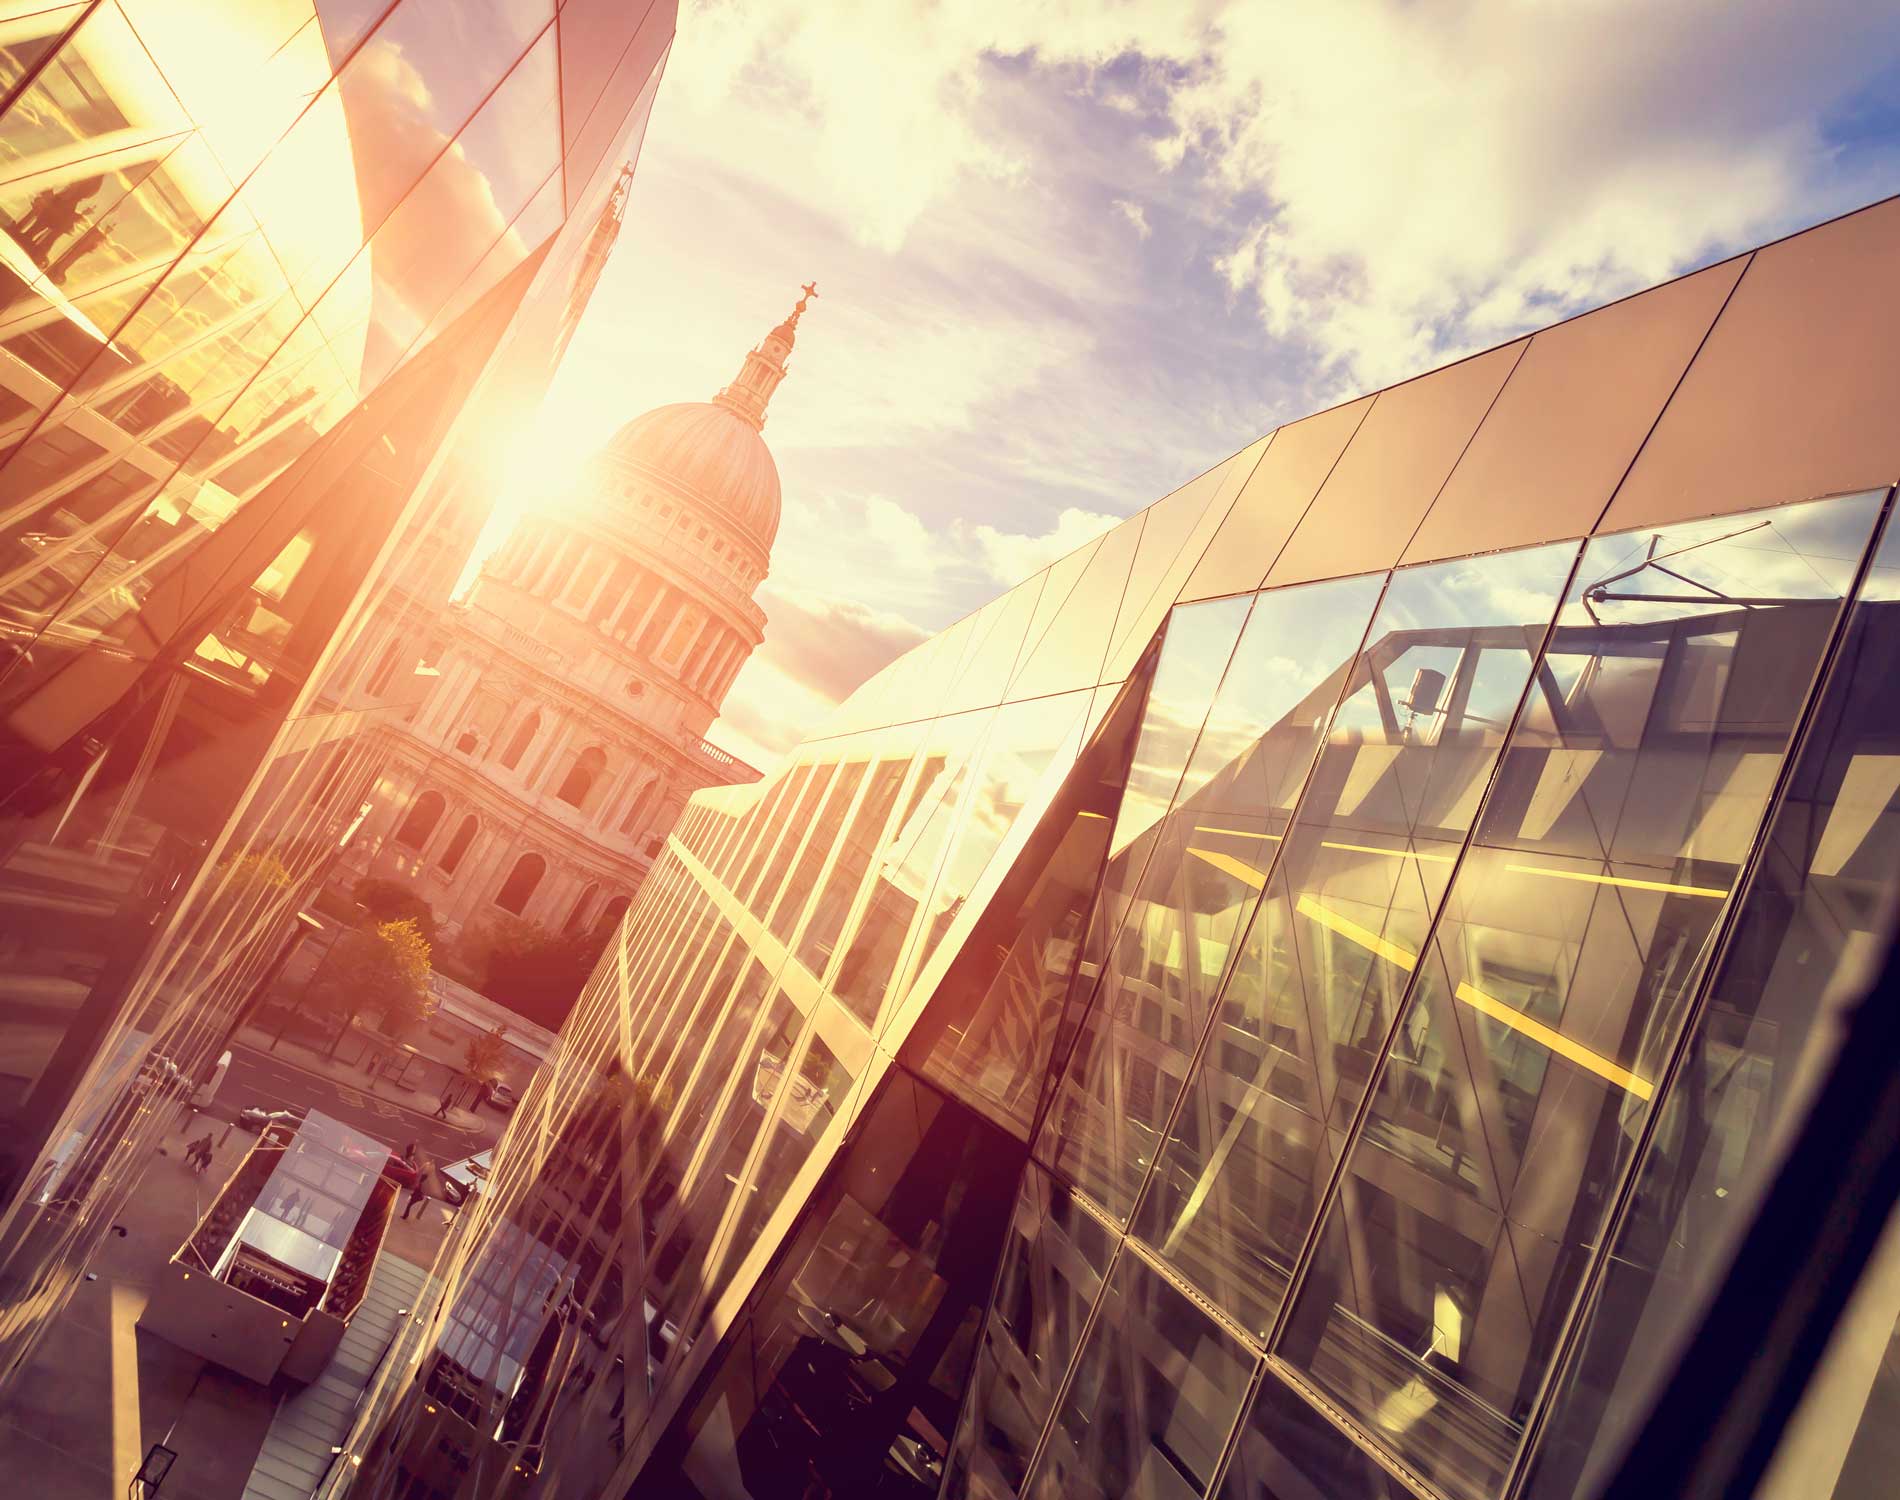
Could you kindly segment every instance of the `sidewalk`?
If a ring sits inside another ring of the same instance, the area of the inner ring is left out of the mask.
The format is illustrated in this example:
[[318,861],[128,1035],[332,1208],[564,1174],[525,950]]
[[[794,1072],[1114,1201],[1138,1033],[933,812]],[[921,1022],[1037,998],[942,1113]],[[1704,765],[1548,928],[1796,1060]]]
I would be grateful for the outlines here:
[[[13,1404],[0,1419],[0,1449],[7,1451],[7,1480],[0,1493],[44,1500],[110,1500],[125,1493],[126,1482],[150,1443],[163,1440],[180,1454],[162,1500],[240,1500],[280,1402],[300,1389],[286,1380],[260,1387],[136,1327],[154,1279],[257,1138],[246,1132],[213,1137],[214,1161],[204,1176],[191,1172],[184,1160],[185,1141],[209,1126],[208,1118],[188,1114],[160,1142],[165,1155],[153,1160],[139,1189],[120,1217],[124,1236],[109,1235],[90,1265],[97,1280],[82,1282],[36,1351]],[[432,1264],[452,1217],[444,1205],[432,1201],[407,1221],[392,1221],[380,1253],[424,1268]]]
[[[421,1119],[435,1119],[436,1098],[418,1104],[416,1091],[390,1082],[387,1078],[369,1075],[358,1063],[327,1055],[325,1050],[286,1035],[280,1039],[264,1028],[249,1026],[241,1028],[232,1041],[250,1050],[273,1057],[299,1070],[383,1100]],[[447,1124],[466,1131],[499,1134],[501,1125],[457,1104],[449,1108],[444,1119]]]

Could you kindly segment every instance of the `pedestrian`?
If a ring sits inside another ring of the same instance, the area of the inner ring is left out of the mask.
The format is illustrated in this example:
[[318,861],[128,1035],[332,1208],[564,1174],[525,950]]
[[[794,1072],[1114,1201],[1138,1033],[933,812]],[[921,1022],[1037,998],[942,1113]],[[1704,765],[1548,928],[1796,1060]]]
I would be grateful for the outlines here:
[[432,1118],[438,1120],[446,1120],[452,1097],[452,1091],[442,1097],[435,1112],[433,1113]]
[[202,1176],[212,1161],[212,1135],[208,1130],[203,1136],[187,1145],[187,1160],[197,1175]]
[[421,1158],[417,1164],[417,1178],[411,1190],[411,1195],[401,1217],[406,1221],[418,1206],[428,1201],[429,1196],[426,1185],[429,1173],[433,1170],[433,1163],[426,1158]]
[[413,1141],[405,1146],[402,1153],[402,1159],[412,1167],[417,1165],[417,1144]]

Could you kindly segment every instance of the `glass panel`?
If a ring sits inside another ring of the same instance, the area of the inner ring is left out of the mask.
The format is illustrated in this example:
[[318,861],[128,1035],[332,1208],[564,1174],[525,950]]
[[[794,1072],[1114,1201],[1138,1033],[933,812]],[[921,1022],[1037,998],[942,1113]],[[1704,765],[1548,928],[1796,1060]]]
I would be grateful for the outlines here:
[[[1285,804],[1293,792],[1281,770],[1272,789],[1215,782],[1196,799],[1183,891],[1175,896],[1216,939],[1233,929],[1218,905],[1266,889],[1218,1007],[1218,1019],[1136,1224],[1140,1232],[1242,1322],[1264,1333],[1278,1310],[1288,1275],[1369,1077],[1524,690],[1578,548],[1569,544],[1397,572],[1392,576],[1291,827],[1257,810]],[[1302,616],[1298,599],[1269,594],[1289,627]],[[1282,756],[1296,778],[1307,757]]]
[[1421,962],[1281,1351],[1437,1485],[1457,1496],[1489,1495],[1504,1473],[1667,1058],[1756,828],[1878,506],[1877,497],[1858,497],[1591,541],[1428,954]]
[[1033,1165],[1025,1173],[991,1309],[965,1406],[945,1493],[980,1500],[1014,1500],[1037,1441],[1053,1409],[1056,1386],[1080,1343],[1084,1323],[1102,1288],[1114,1236],[1099,1221],[1077,1207],[1067,1188]]
[[1031,1129],[1051,1055],[1058,1055],[1060,1011],[1075,967],[1082,932],[1106,857],[1110,833],[1142,719],[1145,692],[1140,684],[1123,694],[1113,716],[1085,749],[1044,819],[903,1043],[905,1061],[1025,1139]]
[[788,839],[795,844],[801,826],[793,810],[817,796],[817,788],[807,789],[813,775],[813,765],[806,763],[795,767],[783,783],[783,795],[770,801],[763,810],[758,834],[739,879],[728,882],[733,894],[743,899],[756,888],[768,860],[777,846]]
[[1370,1454],[1324,1417],[1269,1369],[1265,1375],[1218,1494],[1218,1500],[1383,1500],[1411,1500],[1413,1492],[1378,1465]]
[[[1086,557],[1080,577],[1065,597],[1061,592],[1062,573],[1073,561],[1068,557],[1056,563],[1027,636],[1009,695],[1013,700],[1091,686],[1102,679],[1102,665],[1145,519],[1145,512],[1121,523],[1090,548],[1081,549],[1074,557]],[[1061,596],[1059,608],[1052,602]]]
[[1633,1418],[1631,1372],[1655,1369],[1673,1343],[1683,1313],[1698,1306],[1751,1208],[1799,1098],[1798,1082],[1838,1023],[1840,1006],[1858,994],[1883,941],[1900,876],[1900,710],[1891,686],[1900,678],[1900,529],[1890,524],[1850,618],[1842,648],[1763,846],[1762,855],[1638,1176],[1629,1207],[1608,1254],[1573,1357],[1545,1422],[1528,1493],[1540,1500],[1577,1493],[1595,1464],[1613,1453]]
[[669,1175],[654,1174],[641,1197],[642,1221],[650,1262],[647,1278],[649,1382],[655,1384],[678,1338],[681,1325],[702,1287],[702,1273],[713,1245],[713,1237],[743,1179],[745,1165],[765,1123],[771,1093],[760,1099],[759,1080],[777,1081],[805,1023],[782,989],[776,992],[762,1022],[729,1080],[725,1103],[705,1139],[675,1136],[684,1152],[703,1147],[679,1205],[671,1202],[675,1185]]
[[783,941],[788,940],[804,911],[816,880],[837,841],[841,827],[863,778],[866,766],[863,761],[846,763],[834,778],[823,807],[772,913],[769,925],[773,935]]
[[[1100,981],[1049,1125],[1051,1161],[1120,1218],[1129,1214],[1209,1015],[1213,995],[1254,904],[1364,632],[1383,580],[1376,576],[1299,590],[1210,601],[1177,610],[1157,674],[1156,699],[1173,661],[1177,623],[1198,618],[1238,620],[1251,603],[1253,609],[1197,745],[1192,734],[1177,737],[1181,756],[1194,747],[1169,815],[1156,821],[1165,799],[1131,803],[1147,754],[1147,728],[1116,835],[1137,827],[1142,836],[1112,858],[1105,885],[1102,948]],[[1117,903],[1126,908],[1126,919],[1115,925]]]
[[1149,507],[1138,553],[1132,568],[1102,673],[1104,681],[1126,677],[1174,604],[1175,596],[1226,513],[1247,471],[1237,454]]
[[904,816],[893,824],[875,864],[870,895],[834,980],[835,995],[867,1025],[872,1027],[894,979],[921,906],[927,895],[968,784],[971,763],[982,734],[996,711],[981,710],[935,724],[918,760],[919,772],[909,791]]
[[[552,16],[553,0],[404,0],[339,74],[342,103],[347,117],[361,205],[361,223],[372,232],[455,135]],[[547,103],[554,104],[551,70]]]
[[699,1399],[683,1421],[679,1467],[651,1465],[639,1482],[653,1493],[685,1497],[873,1496],[928,1500],[939,1492],[948,1433],[952,1432],[1017,1187],[1020,1146],[902,1072],[893,1069],[846,1152],[827,1175],[772,1275],[761,1283],[727,1335]]
[[1045,570],[991,602],[977,615],[971,647],[943,701],[942,712],[948,714],[1002,702],[1047,577]]
[[911,763],[907,753],[900,758],[880,760],[871,771],[867,788],[851,818],[850,826],[818,897],[798,947],[798,960],[815,976],[822,977],[827,971],[830,959],[904,782]]
[[960,811],[955,834],[924,911],[922,927],[908,966],[913,977],[923,970],[1044,777],[1065,753],[1072,761],[1092,694],[1085,692],[1002,706],[993,719],[968,795]]
[[1041,1460],[1023,1496],[1028,1500],[1185,1500],[1205,1493],[1246,1393],[1255,1362],[1215,1322],[1132,1253],[1118,1259]]

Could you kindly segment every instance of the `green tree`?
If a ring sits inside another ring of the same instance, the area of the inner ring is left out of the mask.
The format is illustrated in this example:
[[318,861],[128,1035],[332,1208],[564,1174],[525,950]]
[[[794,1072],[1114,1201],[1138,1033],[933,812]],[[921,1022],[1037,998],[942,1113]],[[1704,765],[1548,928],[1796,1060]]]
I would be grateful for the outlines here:
[[427,901],[409,885],[401,881],[379,877],[366,877],[356,883],[353,892],[354,901],[368,914],[369,921],[379,924],[392,921],[413,920],[424,940],[433,946],[437,939],[436,917]]
[[325,960],[317,998],[338,1011],[339,1027],[330,1049],[333,1056],[339,1041],[361,1014],[379,1012],[383,1029],[393,1035],[434,1014],[435,1000],[429,988],[430,948],[414,919],[403,919],[343,933]]

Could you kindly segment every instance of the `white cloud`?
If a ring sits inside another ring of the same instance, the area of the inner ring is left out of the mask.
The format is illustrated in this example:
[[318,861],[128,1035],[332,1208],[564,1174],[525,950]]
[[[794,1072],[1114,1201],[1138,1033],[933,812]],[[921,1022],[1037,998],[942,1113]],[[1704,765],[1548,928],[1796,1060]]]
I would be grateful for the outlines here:
[[1053,528],[1041,534],[1008,533],[986,524],[966,528],[978,562],[995,582],[1012,586],[1115,526],[1120,517],[1069,507],[1060,513]]
[[1150,237],[1153,231],[1145,209],[1141,204],[1128,199],[1116,199],[1111,206],[1132,226],[1139,238],[1144,240]]
[[1403,5],[1381,0],[1338,0],[1317,7],[1229,7],[1220,18],[1221,46],[1168,104],[1176,128],[1164,158],[1202,163],[1233,196],[1257,190],[1266,202],[1251,224],[1238,225],[1217,268],[1235,290],[1251,294],[1270,333],[1310,340],[1346,387],[1367,388],[1418,372],[1457,354],[1656,281],[1719,249],[1736,247],[1873,194],[1874,184],[1842,183],[1818,124],[1824,112],[1896,55],[1892,7],[1870,0],[1788,7],[1773,0],[1710,0],[1660,7],[1619,0],[1583,5]]

